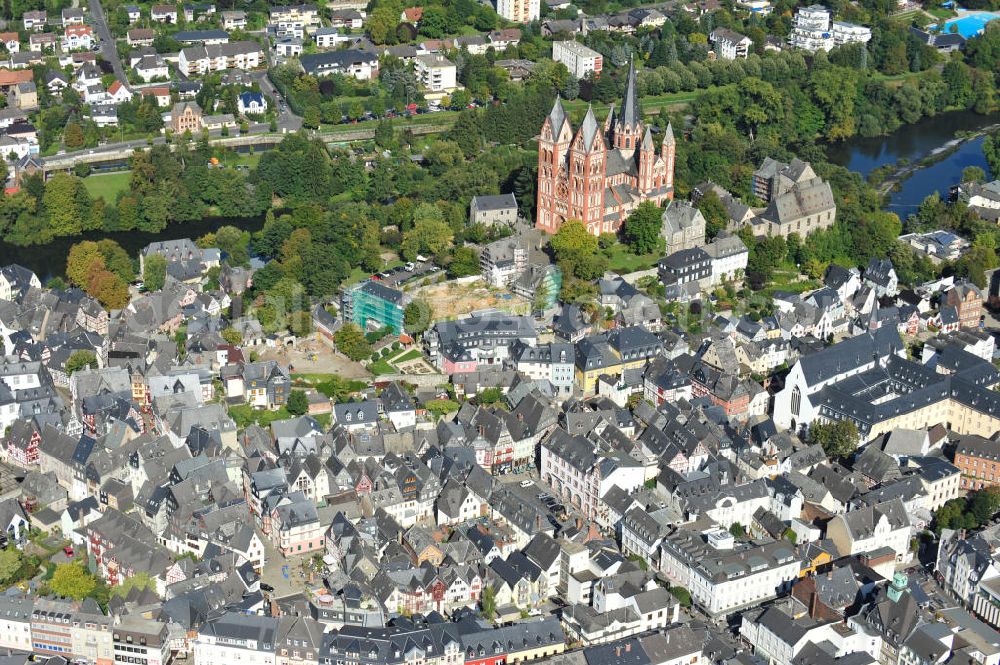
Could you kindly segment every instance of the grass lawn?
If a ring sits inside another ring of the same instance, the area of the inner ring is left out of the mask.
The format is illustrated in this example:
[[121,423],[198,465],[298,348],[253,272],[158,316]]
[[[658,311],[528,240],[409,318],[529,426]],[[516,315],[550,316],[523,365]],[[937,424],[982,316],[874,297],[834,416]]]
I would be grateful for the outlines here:
[[932,8],[925,11],[939,20],[945,20],[956,17],[958,14],[954,10],[942,8]]
[[118,193],[128,189],[130,180],[130,171],[102,174],[93,174],[83,179],[83,182],[89,194],[94,198],[103,198],[106,203],[113,203],[116,199]]
[[407,362],[421,358],[423,354],[417,349],[411,349],[400,356],[393,359],[393,363],[402,363]]
[[643,255],[636,255],[630,252],[628,247],[619,243],[604,251],[605,255],[609,257],[609,270],[614,272],[625,273],[633,272],[654,267],[657,261],[662,258],[662,254],[658,253]]
[[234,151],[225,151],[220,158],[220,161],[227,166],[231,167],[240,166],[245,166],[251,169],[255,169],[260,160],[261,153],[255,152],[251,154],[243,153],[238,153]]
[[397,373],[397,370],[384,358],[382,358],[368,365],[367,369],[376,375],[392,374]]
[[331,373],[292,373],[290,376],[293,381],[300,381],[312,385],[333,380],[342,380],[339,375]]
[[793,293],[799,293],[818,288],[822,285],[818,280],[808,279],[798,281],[799,275],[795,268],[779,268],[774,271],[770,285],[764,290],[768,293],[772,293],[776,291],[783,291]]
[[[700,89],[693,91],[685,91],[660,95],[649,95],[641,98],[642,108],[647,115],[658,111],[660,107],[684,104],[689,104],[708,89]],[[578,112],[583,113],[590,104],[584,100],[577,99],[572,101],[564,101],[563,103],[567,111],[571,113]],[[605,118],[610,107],[602,104],[594,104],[595,115],[600,122]]]

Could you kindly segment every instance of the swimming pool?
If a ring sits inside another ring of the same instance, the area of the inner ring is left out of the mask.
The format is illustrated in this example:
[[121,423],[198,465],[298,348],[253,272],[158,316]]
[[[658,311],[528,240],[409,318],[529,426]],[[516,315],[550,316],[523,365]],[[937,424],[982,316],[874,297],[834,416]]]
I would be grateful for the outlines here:
[[967,39],[972,37],[982,32],[986,24],[993,20],[1000,19],[1000,14],[985,12],[972,13],[960,18],[950,20],[945,22],[943,32],[950,32],[952,24],[957,26],[957,31],[963,37]]

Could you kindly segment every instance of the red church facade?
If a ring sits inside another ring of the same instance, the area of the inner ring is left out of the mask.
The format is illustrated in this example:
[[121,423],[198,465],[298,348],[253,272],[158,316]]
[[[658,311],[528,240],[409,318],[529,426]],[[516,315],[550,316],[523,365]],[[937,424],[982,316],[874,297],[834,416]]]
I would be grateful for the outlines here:
[[539,139],[536,228],[554,234],[567,219],[582,221],[593,235],[617,231],[631,211],[643,201],[650,200],[660,205],[673,198],[673,178],[676,141],[669,125],[657,154],[651,129],[644,124],[637,96],[635,68],[630,65],[625,97],[618,111],[611,109],[602,129],[590,107],[580,127],[575,133],[560,99],[556,101],[542,128]]

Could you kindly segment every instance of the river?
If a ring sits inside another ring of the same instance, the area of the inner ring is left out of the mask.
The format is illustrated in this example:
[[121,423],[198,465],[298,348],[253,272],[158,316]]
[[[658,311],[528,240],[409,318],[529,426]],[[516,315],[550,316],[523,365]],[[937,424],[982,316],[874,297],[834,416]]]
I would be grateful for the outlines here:
[[261,230],[265,216],[246,218],[207,217],[197,221],[176,223],[167,226],[162,232],[151,232],[132,231],[124,232],[108,232],[94,231],[78,236],[57,238],[45,245],[18,246],[0,241],[0,266],[17,263],[35,272],[44,283],[50,277],[64,275],[66,258],[72,245],[85,240],[95,240],[110,239],[118,242],[131,257],[137,257],[141,249],[152,242],[188,238],[195,239],[224,226],[229,225],[252,232]]
[[[874,169],[905,159],[912,162],[921,160],[935,150],[955,139],[955,133],[975,131],[1000,122],[1000,115],[985,116],[966,111],[947,113],[931,118],[926,118],[913,125],[908,125],[887,136],[870,138],[859,137],[828,147],[827,154],[831,162],[859,172],[866,178]],[[935,192],[946,196],[950,186],[958,183],[963,169],[969,166],[978,166],[990,174],[982,150],[983,136],[963,143],[946,157],[928,166],[917,170],[900,184],[899,188],[891,193],[887,209],[904,218],[915,211],[923,199]]]

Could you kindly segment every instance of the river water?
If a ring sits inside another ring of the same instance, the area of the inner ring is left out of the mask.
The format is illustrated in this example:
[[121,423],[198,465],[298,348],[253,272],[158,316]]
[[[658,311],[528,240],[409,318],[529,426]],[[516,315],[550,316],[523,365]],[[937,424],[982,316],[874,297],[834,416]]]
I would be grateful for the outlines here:
[[112,233],[96,231],[79,236],[58,238],[46,244],[21,247],[0,241],[0,266],[17,263],[35,272],[43,283],[50,277],[64,275],[66,258],[72,245],[80,241],[110,239],[118,242],[131,257],[137,257],[140,250],[152,242],[188,238],[195,239],[229,224],[252,233],[262,229],[264,216],[248,218],[208,217],[198,221],[170,224],[161,232],[149,232],[133,231]]
[[[871,138],[858,137],[829,147],[827,153],[831,162],[859,172],[866,177],[876,168],[903,160],[918,161],[955,138],[955,133],[961,131],[975,131],[1000,122],[1000,115],[985,116],[966,111],[947,113],[906,126],[888,136]],[[924,198],[936,192],[946,197],[950,186],[958,183],[963,168],[976,165],[990,174],[982,151],[983,137],[978,138],[963,143],[943,159],[916,171],[901,183],[897,191],[891,193],[887,209],[904,218],[915,211]]]

